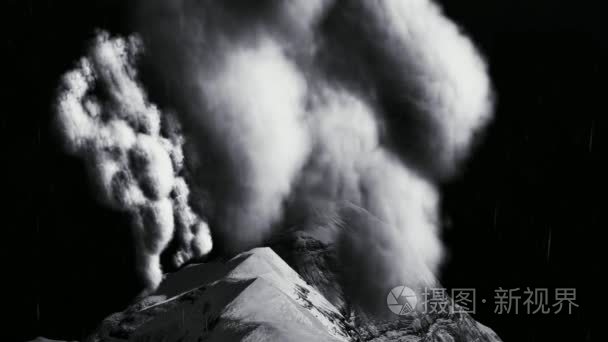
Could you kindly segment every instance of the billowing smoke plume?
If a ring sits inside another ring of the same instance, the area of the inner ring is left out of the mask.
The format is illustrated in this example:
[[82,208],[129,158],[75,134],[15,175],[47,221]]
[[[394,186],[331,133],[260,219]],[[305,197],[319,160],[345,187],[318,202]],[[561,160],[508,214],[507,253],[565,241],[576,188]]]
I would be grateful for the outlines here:
[[77,68],[65,75],[57,104],[57,123],[69,152],[85,159],[103,202],[116,209],[129,213],[133,221],[139,270],[149,289],[156,287],[162,279],[159,256],[174,236],[179,246],[173,260],[177,267],[190,258],[203,256],[211,250],[211,237],[206,223],[192,211],[188,203],[189,189],[183,175],[183,139],[178,121],[169,114],[160,112],[157,107],[147,101],[146,95],[137,80],[137,72],[132,65],[140,47],[138,39],[110,39],[106,33],[99,33],[87,57],[80,61]]
[[[262,244],[278,229],[288,226],[329,235],[338,248],[344,289],[360,306],[372,307],[370,294],[386,295],[386,290],[401,283],[413,286],[432,283],[442,256],[438,216],[439,195],[434,183],[448,179],[465,157],[476,134],[490,118],[492,104],[490,84],[484,63],[469,40],[429,0],[341,1],[322,0],[292,1],[264,0],[253,3],[236,1],[142,0],[136,13],[137,30],[146,48],[144,59],[151,89],[157,89],[164,104],[172,107],[188,141],[184,154],[194,199],[189,210],[186,182],[179,181],[180,167],[164,168],[165,160],[181,154],[184,137],[178,133],[163,135],[143,124],[164,115],[146,101],[131,62],[133,44],[101,37],[88,60],[66,78],[68,86],[58,111],[72,149],[90,160],[102,184],[110,184],[109,174],[124,173],[118,187],[106,186],[106,192],[128,198],[108,202],[133,213],[147,230],[166,232],[154,235],[154,256],[170,239],[170,212],[188,212],[188,227],[201,222],[192,210],[207,218],[217,247],[230,254]],[[109,100],[102,102],[86,94],[91,85],[111,91]],[[132,144],[117,131],[115,119],[134,137],[147,136]],[[131,161],[131,153],[147,160],[146,169]],[[110,64],[98,51],[116,51]],[[118,146],[112,154],[104,149],[107,140]],[[167,194],[168,183],[180,197]],[[145,218],[151,216],[152,228],[148,228]],[[166,222],[166,229],[154,228]],[[165,199],[173,204],[162,207]]]

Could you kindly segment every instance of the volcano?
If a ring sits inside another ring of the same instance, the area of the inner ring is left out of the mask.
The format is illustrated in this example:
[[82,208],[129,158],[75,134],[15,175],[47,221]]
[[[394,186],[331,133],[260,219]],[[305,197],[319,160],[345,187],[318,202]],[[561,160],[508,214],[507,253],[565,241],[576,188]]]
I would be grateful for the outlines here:
[[[166,275],[157,291],[133,304],[121,312],[115,313],[106,318],[86,340],[90,342],[105,341],[346,341],[500,341],[497,335],[490,329],[477,322],[467,314],[425,314],[414,311],[406,315],[379,320],[366,317],[351,310],[338,289],[330,287],[330,280],[336,276],[332,269],[332,247],[304,234],[296,234],[291,242],[290,255],[285,257],[298,262],[294,266],[302,272],[302,277],[269,247],[258,248],[242,253],[227,261],[216,261],[189,265],[174,273]],[[331,296],[331,302],[321,293]],[[282,246],[290,245],[283,241]]]

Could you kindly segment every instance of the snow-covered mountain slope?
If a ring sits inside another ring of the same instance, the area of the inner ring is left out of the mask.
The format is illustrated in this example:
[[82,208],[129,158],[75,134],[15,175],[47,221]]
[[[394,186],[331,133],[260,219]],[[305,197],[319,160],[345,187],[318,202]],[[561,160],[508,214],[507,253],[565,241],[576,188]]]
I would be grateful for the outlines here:
[[269,248],[257,248],[237,256],[225,263],[212,263],[192,265],[166,277],[160,287],[155,293],[121,312],[108,317],[91,337],[90,341],[296,341],[347,341],[355,338],[355,334],[339,311],[303,279]]
[[[280,251],[303,278],[270,248],[257,248],[241,254],[225,262],[213,262],[191,265],[166,276],[158,290],[151,295],[132,305],[122,312],[113,314],[104,320],[87,341],[162,341],[166,342],[209,341],[461,341],[501,341],[492,331],[465,314],[429,315],[416,312],[386,320],[373,319],[351,310],[336,282],[336,267],[329,247],[310,236],[295,234],[291,245],[284,240]],[[316,289],[332,297],[331,303]]]
[[349,317],[350,324],[355,330],[357,339],[363,341],[465,341],[490,342],[501,341],[499,337],[489,328],[476,321],[467,313],[451,313],[451,303],[447,302],[446,313],[428,313],[416,311],[400,316],[390,314],[383,317],[372,317],[358,310],[349,300],[342,287],[340,274],[342,267],[336,254],[335,246],[325,238],[323,233],[316,230],[310,230],[305,231],[297,229],[279,237],[273,242],[272,246],[283,259],[299,274],[330,301],[341,312],[344,317]]

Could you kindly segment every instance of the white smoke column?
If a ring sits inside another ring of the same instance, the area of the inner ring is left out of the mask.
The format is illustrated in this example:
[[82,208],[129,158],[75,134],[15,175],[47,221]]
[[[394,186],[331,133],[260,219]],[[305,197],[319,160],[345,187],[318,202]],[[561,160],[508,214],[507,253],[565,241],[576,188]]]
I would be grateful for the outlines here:
[[303,172],[288,207],[299,215],[305,211],[304,225],[318,225],[318,216],[328,217],[341,223],[342,230],[334,232],[340,261],[343,291],[356,303],[367,309],[378,312],[384,307],[383,296],[393,287],[399,284],[406,284],[413,287],[433,284],[442,253],[437,224],[438,194],[432,184],[405,166],[400,160],[381,145],[378,124],[372,109],[360,99],[344,91],[325,89],[320,96],[314,99],[310,116],[310,124],[315,143],[309,162]]
[[[138,47],[137,41],[110,40],[102,34],[90,54],[75,71],[68,74],[59,103],[59,120],[70,150],[88,161],[109,205],[131,213],[140,233],[141,269],[145,271],[152,287],[160,281],[159,255],[173,236],[179,247],[174,256],[175,266],[210,251],[209,227],[194,211],[208,217],[216,244],[229,254],[263,244],[276,230],[287,225],[332,237],[338,251],[341,285],[352,302],[373,311],[391,287],[404,284],[412,287],[433,284],[443,253],[439,237],[439,194],[435,184],[453,174],[467,155],[475,137],[491,117],[492,94],[486,66],[469,39],[429,0],[341,1],[261,1],[254,4],[228,1],[140,1],[137,24],[146,46],[146,60],[166,92],[167,102],[177,109],[175,118],[150,104],[137,80],[132,58]],[[96,89],[103,89],[108,99],[94,96]],[[187,139],[189,149],[181,149]]]
[[[308,156],[311,144],[305,118],[308,92],[305,76],[290,57],[291,52],[285,49],[285,36],[299,36],[311,33],[309,23],[322,9],[322,1],[294,2],[283,2],[277,12],[265,4],[261,6],[232,2],[145,1],[137,14],[150,13],[159,17],[144,17],[142,30],[147,46],[147,56],[151,56],[164,85],[168,84],[181,119],[188,127],[192,140],[198,143],[190,159],[214,159],[199,170],[194,167],[198,190],[213,202],[209,215],[214,233],[223,250],[234,253],[260,245],[271,235],[272,226],[281,224],[285,199],[289,196],[292,186]],[[267,22],[286,28],[281,37],[265,31]],[[288,43],[296,49],[299,45],[297,39]],[[252,15],[240,13],[250,7]],[[305,49],[309,48],[310,41],[303,45]]]
[[490,118],[493,98],[485,64],[468,38],[429,0],[343,1],[262,1],[253,5],[226,1],[142,1],[139,10],[139,28],[147,45],[147,57],[168,90],[182,121],[188,124],[195,144],[191,157],[212,155],[217,162],[196,171],[196,190],[210,195],[214,210],[209,214],[214,234],[229,253],[263,244],[276,226],[294,225],[313,232],[327,226],[337,246],[340,264],[344,266],[341,285],[354,302],[373,310],[392,286],[406,284],[413,287],[433,283],[443,254],[439,236],[438,194],[435,183],[451,175],[466,156],[476,135]]
[[220,190],[225,193],[227,200],[222,201],[215,220],[226,238],[225,243],[227,250],[238,251],[257,246],[268,237],[271,226],[280,220],[284,198],[288,195],[293,181],[303,164],[308,151],[308,135],[303,126],[305,83],[295,66],[284,56],[279,46],[272,40],[263,40],[254,48],[236,47],[225,54],[224,61],[212,71],[205,70],[205,75],[198,75],[206,112],[202,118],[216,148],[223,152],[225,165],[234,173],[229,186]]
[[436,137],[432,137],[428,143],[436,146],[435,157],[444,173],[450,173],[460,160],[466,156],[475,133],[485,126],[490,117],[492,108],[492,94],[489,79],[484,62],[469,39],[461,33],[456,25],[442,15],[440,9],[429,0],[387,0],[375,2],[364,2],[375,22],[384,24],[380,34],[385,40],[384,45],[394,56],[398,56],[394,77],[401,80],[401,84],[408,86],[408,90],[417,96],[413,100],[417,110],[429,116],[438,128]]
[[[344,231],[337,233],[338,253],[342,265],[343,289],[354,302],[371,311],[385,312],[383,297],[392,287],[403,283],[411,287],[433,286],[443,253],[439,237],[439,195],[433,183],[452,174],[467,154],[477,132],[481,130],[490,118],[492,106],[492,94],[485,64],[468,38],[461,34],[455,24],[444,17],[433,3],[425,0],[388,0],[376,2],[358,1],[353,10],[338,3],[334,10],[339,13],[336,26],[342,26],[347,35],[355,33],[356,39],[345,42],[330,38],[328,47],[332,58],[345,65],[346,77],[338,76],[336,84],[331,67],[324,70],[334,82],[316,87],[322,95],[314,97],[311,112],[315,146],[292,200],[296,212],[309,209],[309,216],[331,216],[321,212],[329,206],[342,223]],[[404,150],[381,143],[383,136],[396,137],[407,146]],[[412,126],[387,125],[392,114],[414,119],[406,122]],[[377,98],[390,97],[393,108],[390,113],[378,103]],[[356,58],[372,54],[375,64]],[[364,78],[358,79],[350,74],[363,69]],[[353,55],[353,61],[343,61]],[[337,35],[341,40],[349,37]]]
[[146,95],[137,80],[134,59],[140,48],[140,42],[136,39],[110,39],[106,33],[99,33],[93,44],[87,57],[81,59],[77,68],[64,76],[57,103],[57,126],[61,133],[68,151],[84,160],[101,196],[102,201],[113,208],[129,213],[133,219],[136,238],[137,267],[145,281],[147,290],[153,290],[162,280],[160,255],[174,235],[179,239],[179,249],[173,260],[178,265],[193,257],[201,257],[211,250],[210,233],[205,222],[192,212],[187,202],[188,186],[180,175],[183,167],[182,138],[177,124],[169,117],[165,117],[167,137],[161,134],[161,113],[156,106],[148,102]]

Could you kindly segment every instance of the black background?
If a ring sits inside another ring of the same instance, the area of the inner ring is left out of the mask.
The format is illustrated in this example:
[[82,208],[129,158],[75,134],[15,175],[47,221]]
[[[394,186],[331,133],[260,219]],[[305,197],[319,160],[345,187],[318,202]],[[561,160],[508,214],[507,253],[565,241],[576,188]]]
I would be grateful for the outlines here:
[[[606,292],[599,277],[604,268],[600,256],[603,218],[600,214],[600,149],[603,145],[607,48],[601,8],[591,1],[526,0],[444,0],[445,12],[468,32],[488,60],[498,99],[496,117],[463,172],[455,180],[443,185],[446,244],[450,255],[443,269],[442,283],[447,287],[477,288],[478,310],[476,318],[493,328],[505,341],[586,341],[598,338],[602,327],[595,324],[599,317],[595,310],[605,299]],[[62,153],[50,128],[51,106],[59,77],[81,56],[96,27],[127,34],[127,1],[8,1],[2,12],[4,69],[1,75],[6,87],[1,116],[2,160],[2,235],[3,268],[2,283],[8,287],[1,294],[9,324],[2,329],[6,339],[19,341],[41,335],[53,338],[82,339],[108,313],[121,310],[139,287],[132,271],[131,239],[126,218],[97,205],[86,180],[82,163]],[[577,288],[577,307],[572,315],[494,315],[493,290],[499,288]]]

